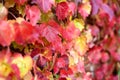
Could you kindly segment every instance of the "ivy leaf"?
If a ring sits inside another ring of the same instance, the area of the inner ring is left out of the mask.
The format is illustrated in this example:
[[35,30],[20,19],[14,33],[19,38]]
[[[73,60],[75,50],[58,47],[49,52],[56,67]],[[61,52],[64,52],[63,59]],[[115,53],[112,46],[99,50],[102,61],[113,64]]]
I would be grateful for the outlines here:
[[6,7],[2,5],[4,4],[0,3],[0,20],[5,20],[7,17],[8,11]]
[[56,14],[58,18],[58,20],[62,20],[66,18],[68,15],[69,6],[68,5],[66,2],[60,2],[62,3],[58,3],[56,9]]
[[5,0],[5,5],[7,8],[14,7],[15,3],[14,0]]
[[46,13],[51,10],[52,4],[54,4],[54,0],[32,0],[32,3],[36,3],[44,13]]
[[55,0],[57,3],[64,2],[67,0]]
[[4,46],[9,46],[10,44],[14,39],[14,32],[13,28],[9,25],[7,21],[4,21],[0,20],[0,44]]
[[84,28],[84,21],[81,19],[74,19],[74,23],[76,28],[78,28],[81,32]]
[[3,77],[7,77],[12,71],[12,68],[11,67],[8,63],[4,62],[0,62],[0,75],[5,76]]
[[61,68],[67,68],[69,63],[69,60],[67,56],[65,55],[62,56],[58,58],[57,59],[55,64],[54,69],[53,69],[55,74],[58,73]]
[[74,2],[70,2],[68,5],[70,10],[72,14],[73,15],[74,15],[77,9],[77,8]]
[[22,78],[31,70],[33,63],[32,58],[31,57],[26,55],[27,56],[22,57],[22,55],[18,54],[14,56],[13,57],[12,64],[16,64],[18,67],[20,71],[20,77]]
[[[96,46],[92,48],[88,53],[89,56],[88,57],[89,61],[94,64],[98,64],[102,56],[101,55],[101,47],[98,47]],[[95,58],[95,56],[96,56],[96,57]]]
[[40,14],[41,16],[39,8],[36,6],[31,6],[31,7],[28,5],[27,5],[25,10],[26,16],[26,20],[30,20],[30,23],[33,25],[35,25],[40,18]]
[[[24,44],[27,40],[28,42],[34,41],[34,37],[36,36],[33,33],[34,32],[34,27],[32,26],[32,24],[30,24],[29,22],[24,21],[24,20],[20,21],[20,17],[17,22],[19,22],[19,23],[16,23],[14,24],[14,29],[15,29],[15,36],[17,36],[15,37],[15,41],[20,44]],[[20,21],[20,22],[19,21]]]
[[[74,39],[78,37],[80,33],[80,30],[77,28],[76,27],[73,22],[71,22],[68,24],[69,25],[64,28],[62,29],[64,30],[61,30],[62,37],[66,39],[68,41],[72,41],[70,40]],[[76,22],[77,26],[79,25],[77,24]],[[81,26],[80,25],[80,27],[81,27]]]
[[61,57],[57,59],[56,64],[58,68],[64,68],[68,66],[68,63],[69,61],[67,56],[64,55],[62,56]]
[[89,16],[89,15],[91,11],[91,7],[90,2],[85,2],[87,3],[83,3],[78,7],[78,11],[84,19]]
[[54,28],[50,26],[45,24],[41,24],[40,27],[40,31],[41,29],[40,33],[42,36],[46,38],[49,42],[53,42],[58,40],[58,42],[60,38],[58,36],[59,32]]
[[85,36],[83,35],[81,35],[81,36],[75,39],[74,49],[80,54],[78,55],[84,55],[88,49],[87,40]]
[[109,15],[109,20],[112,20],[114,16],[114,12],[113,11],[108,5],[104,3],[100,0],[91,0],[92,6],[93,7],[92,12],[93,15],[97,14],[98,10],[101,9],[106,13]]
[[22,5],[26,2],[28,1],[26,0],[14,0],[18,5]]

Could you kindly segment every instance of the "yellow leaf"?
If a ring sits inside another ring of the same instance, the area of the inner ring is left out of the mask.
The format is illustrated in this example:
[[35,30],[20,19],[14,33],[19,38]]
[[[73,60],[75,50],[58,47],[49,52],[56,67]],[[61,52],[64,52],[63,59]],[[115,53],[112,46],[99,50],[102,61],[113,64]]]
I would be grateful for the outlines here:
[[20,77],[23,78],[29,71],[30,70],[31,70],[33,62],[32,63],[32,58],[29,56],[25,56],[24,58],[20,55],[18,56],[17,56],[14,58],[13,59],[12,63],[17,65],[20,70]]
[[72,79],[67,77],[67,80],[72,80]]
[[78,28],[81,32],[84,28],[84,21],[81,19],[76,19],[72,22],[74,22],[76,28]]
[[73,65],[78,63],[79,56],[77,52],[73,49],[70,50],[70,54],[71,56],[69,58],[70,65]]
[[84,55],[88,49],[87,42],[87,40],[85,36],[86,35],[82,35],[76,39],[75,39],[74,43],[75,41],[74,48],[79,54],[80,55]]
[[0,75],[7,77],[11,72],[12,70],[9,64],[5,63],[6,62],[1,62],[0,65]]

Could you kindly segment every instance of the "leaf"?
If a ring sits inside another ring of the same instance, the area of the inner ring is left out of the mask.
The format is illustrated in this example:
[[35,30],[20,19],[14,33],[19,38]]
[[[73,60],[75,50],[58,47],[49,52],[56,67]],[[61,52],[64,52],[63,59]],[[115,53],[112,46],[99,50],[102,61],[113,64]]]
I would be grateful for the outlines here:
[[9,25],[7,21],[4,21],[0,20],[0,44],[3,46],[9,46],[10,44],[14,39],[14,32],[13,28]]
[[68,69],[61,69],[60,72],[60,77],[65,77],[66,78],[70,76],[70,75],[74,73],[72,71],[69,67]]
[[114,16],[114,13],[112,9],[107,5],[106,4],[102,4],[101,8],[109,15],[109,20],[112,20]]
[[28,1],[26,0],[14,0],[18,5],[22,5],[26,2]]
[[[62,29],[64,30],[61,30],[62,37],[66,39],[64,40],[70,41],[78,37],[80,33],[80,30],[77,28],[75,26],[73,22],[71,22],[64,28]],[[77,24],[77,26],[78,26],[78,25]]]
[[33,26],[31,26],[33,25],[28,22],[24,21],[20,21],[20,24],[16,23],[14,25],[15,34],[16,38],[15,36],[15,41],[20,44],[24,44],[26,41],[31,42],[32,41],[33,43],[36,36],[35,34],[34,36],[34,30],[35,30]]
[[113,11],[108,5],[104,3],[100,0],[91,0],[93,9],[91,10],[93,10],[92,13],[93,15],[97,14],[98,10],[101,9],[106,12],[109,16],[109,20],[112,20],[114,16],[114,12]]
[[79,54],[73,49],[72,49],[68,52],[70,53],[69,60],[69,66],[76,65],[79,61]]
[[54,0],[32,0],[32,3],[36,3],[44,13],[46,13],[51,10],[52,4],[54,4]]
[[82,4],[78,7],[78,11],[80,14],[84,19],[89,16],[90,13],[92,8],[91,7],[90,2],[87,2]]
[[27,5],[25,10],[26,16],[26,20],[30,20],[30,22],[33,26],[34,25],[38,22],[39,19],[40,21],[40,16],[41,14],[39,8],[36,6],[31,6],[31,7],[28,5]]
[[69,6],[68,5],[66,2],[60,2],[62,3],[58,3],[56,9],[56,15],[58,19],[58,20],[62,20],[66,18],[68,15]]
[[77,7],[74,2],[70,2],[68,5],[71,13],[72,13],[73,16],[77,10],[76,11]]
[[12,71],[11,67],[8,63],[2,62],[0,62],[0,75],[1,75],[5,77],[7,77]]
[[25,6],[27,5],[20,5],[22,6],[16,5],[16,9],[20,12],[18,13],[23,16],[24,18],[26,14],[25,13]]
[[54,28],[50,26],[45,24],[41,24],[40,27],[40,31],[41,29],[40,33],[42,36],[46,38],[49,42],[53,42],[58,40],[58,42],[60,38],[58,36],[59,32]]
[[79,54],[80,55],[84,55],[88,49],[87,41],[85,36],[83,35],[82,35],[76,39],[75,40],[74,48]]
[[14,56],[12,62],[12,64],[16,64],[18,67],[20,71],[20,77],[22,78],[31,70],[33,63],[32,58],[31,57],[26,55],[25,57],[22,57],[22,55],[18,54]]
[[55,0],[56,3],[65,2],[67,0]]
[[68,61],[69,63],[68,57],[65,55],[64,55],[59,58],[57,58],[56,65],[58,68],[64,68],[68,66]]
[[78,28],[81,32],[84,28],[84,21],[81,19],[74,19],[74,23],[76,28]]
[[42,70],[47,66],[47,62],[48,62],[46,58],[42,56],[39,56],[36,62],[36,65]]
[[53,17],[53,13],[49,12],[47,13],[42,13],[41,16],[41,21],[39,22],[47,22],[51,21],[52,17]]
[[31,72],[27,72],[29,73],[25,75],[23,80],[32,80],[33,78],[32,73]]
[[95,15],[97,14],[100,7],[99,5],[101,4],[101,0],[91,0],[92,8],[92,14]]
[[88,53],[88,58],[90,62],[94,64],[98,64],[101,58],[102,58],[101,55],[101,47],[96,46],[91,49],[90,50]]
[[0,20],[5,20],[7,17],[8,11],[6,7],[2,5],[4,4],[0,3]]
[[60,56],[62,57],[57,58],[56,62],[54,66],[54,69],[53,70],[55,74],[58,73],[61,68],[65,68],[64,69],[68,67],[69,61],[68,57],[65,55]]
[[14,7],[15,3],[14,0],[5,0],[5,5],[7,8]]
[[102,52],[101,55],[102,59],[100,60],[103,62],[107,62],[109,59],[110,58],[107,52]]

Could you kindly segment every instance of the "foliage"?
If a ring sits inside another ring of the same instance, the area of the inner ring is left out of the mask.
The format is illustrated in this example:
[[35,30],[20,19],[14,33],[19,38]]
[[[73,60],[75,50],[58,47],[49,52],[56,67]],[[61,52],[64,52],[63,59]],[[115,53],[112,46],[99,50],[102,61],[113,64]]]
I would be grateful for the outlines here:
[[120,78],[120,20],[120,0],[3,0],[0,4],[0,80],[119,80]]

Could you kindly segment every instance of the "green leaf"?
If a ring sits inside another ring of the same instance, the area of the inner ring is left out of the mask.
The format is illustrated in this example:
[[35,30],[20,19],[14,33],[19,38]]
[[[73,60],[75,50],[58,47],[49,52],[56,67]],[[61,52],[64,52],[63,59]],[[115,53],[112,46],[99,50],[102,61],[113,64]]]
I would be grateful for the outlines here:
[[67,1],[65,0],[55,0],[56,3],[65,2]]
[[49,12],[47,13],[42,13],[41,16],[41,21],[39,22],[47,22],[53,17],[53,13]]

